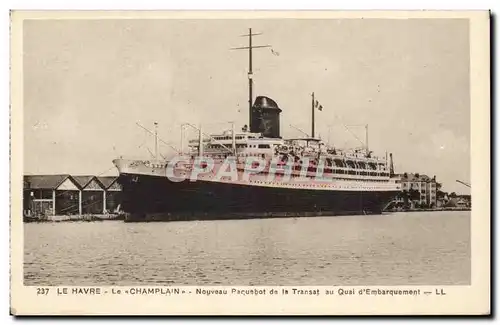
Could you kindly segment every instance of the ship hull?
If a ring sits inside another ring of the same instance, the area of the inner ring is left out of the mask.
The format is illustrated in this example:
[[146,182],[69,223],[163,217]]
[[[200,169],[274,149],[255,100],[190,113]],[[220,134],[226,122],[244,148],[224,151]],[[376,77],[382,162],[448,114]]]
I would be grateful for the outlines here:
[[256,186],[206,181],[190,181],[174,182],[166,177],[128,174],[121,174],[118,180],[122,187],[122,207],[126,215],[126,221],[172,221],[195,220],[236,219],[292,217],[327,216],[362,214],[380,214],[387,203],[396,195],[398,191],[347,191],[296,189]]

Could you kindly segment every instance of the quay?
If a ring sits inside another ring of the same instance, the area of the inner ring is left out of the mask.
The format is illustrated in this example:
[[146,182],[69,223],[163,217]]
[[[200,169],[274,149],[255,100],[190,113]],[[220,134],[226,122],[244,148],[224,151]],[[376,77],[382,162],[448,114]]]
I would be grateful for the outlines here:
[[86,215],[52,215],[40,216],[42,215],[34,216],[30,216],[24,215],[24,222],[69,222],[84,221],[91,222],[95,221],[118,220],[125,220],[125,216],[119,212],[115,214],[108,214]]
[[450,211],[471,211],[471,207],[459,206],[453,206],[455,207],[450,207],[430,208],[421,208],[401,209],[396,208],[390,209],[383,210],[386,212],[429,212]]

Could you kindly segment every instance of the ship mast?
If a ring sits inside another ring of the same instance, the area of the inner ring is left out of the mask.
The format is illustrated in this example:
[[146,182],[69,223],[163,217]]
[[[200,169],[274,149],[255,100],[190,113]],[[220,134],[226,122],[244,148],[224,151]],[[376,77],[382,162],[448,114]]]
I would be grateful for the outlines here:
[[392,153],[388,154],[390,155],[390,165],[389,167],[390,177],[393,177],[394,175],[394,170],[393,159],[393,155]]
[[[155,137],[155,147],[157,154],[162,156],[163,157],[159,151],[159,142],[161,142],[166,145],[170,147],[178,153],[182,152],[179,150],[174,146],[170,143],[164,140],[158,136],[157,128],[157,124],[155,121],[155,132],[151,131],[143,126],[137,122],[136,121],[136,125]],[[148,149],[149,152],[151,153],[152,152]]]
[[233,153],[235,157],[237,156],[236,143],[235,125],[235,123],[234,122],[230,122],[232,123],[232,145]]
[[158,123],[156,122],[154,122],[155,129],[154,133],[155,139],[155,155],[154,155],[156,160],[158,161],[159,160],[158,157],[159,150],[158,141]]
[[184,141],[184,128],[185,124],[181,124],[181,129],[180,134],[181,132],[180,137],[181,135],[180,153],[181,157],[183,155]]
[[366,154],[367,156],[371,153],[369,151],[368,138],[368,124],[366,124],[365,127],[365,138]]
[[312,124],[311,137],[314,138],[315,136],[315,100],[314,91],[312,94],[312,107],[311,105],[312,113]]
[[203,135],[202,126],[200,123],[200,126],[198,130],[199,132],[199,139],[198,151],[199,157],[202,157],[203,155],[203,145],[204,147],[203,139]]
[[253,58],[252,53],[253,49],[258,48],[262,48],[271,47],[271,45],[252,45],[252,36],[262,35],[262,33],[252,33],[252,28],[249,28],[249,33],[245,35],[240,36],[249,38],[249,45],[245,47],[232,48],[232,50],[241,50],[248,49],[249,57],[248,80],[248,87],[249,87],[248,91],[249,97],[248,101],[249,105],[249,125],[251,122],[252,116],[253,94]]

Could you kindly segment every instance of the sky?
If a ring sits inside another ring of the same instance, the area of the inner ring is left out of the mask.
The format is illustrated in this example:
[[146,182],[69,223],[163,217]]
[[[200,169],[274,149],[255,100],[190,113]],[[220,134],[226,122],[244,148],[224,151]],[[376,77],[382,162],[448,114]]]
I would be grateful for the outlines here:
[[[436,176],[445,191],[469,194],[471,190],[455,180],[470,182],[470,124],[469,25],[466,19],[282,19],[242,20],[96,19],[92,20],[26,20],[23,27],[24,172],[28,174],[68,173],[73,174],[117,175],[112,160],[118,156],[149,159],[154,148],[153,137],[136,124],[152,129],[157,121],[160,138],[180,148],[182,123],[201,124],[206,132],[217,133],[231,127],[232,120],[238,128],[248,123],[248,52],[230,49],[248,45],[248,28],[264,34],[254,37],[253,45],[272,45],[254,51],[254,95],[270,96],[281,107],[281,132],[284,137],[304,136],[297,128],[307,133],[311,132],[311,92],[324,108],[316,113],[316,135],[339,148],[358,146],[365,137],[363,125],[369,124],[369,145],[376,155],[384,156],[386,151],[393,154],[396,173],[411,172]],[[164,154],[172,153],[172,148],[162,144],[159,150]],[[196,137],[196,130],[187,129],[185,137]]]

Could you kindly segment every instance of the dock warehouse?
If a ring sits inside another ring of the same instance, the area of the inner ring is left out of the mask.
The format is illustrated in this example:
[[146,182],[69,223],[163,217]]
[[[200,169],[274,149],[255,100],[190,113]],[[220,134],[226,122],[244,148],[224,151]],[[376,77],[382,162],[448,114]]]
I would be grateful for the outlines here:
[[99,177],[88,175],[83,176],[79,175],[60,174],[58,175],[25,175],[23,181],[23,209],[24,215],[36,216],[65,215],[99,214],[114,213],[120,208],[121,198],[121,187],[118,182],[116,176],[109,176]]
[[83,176],[73,176],[79,186],[81,190],[81,214],[103,214],[104,210],[104,201],[105,191],[104,187],[97,178],[97,177],[89,175]]
[[28,175],[24,176],[23,201],[23,207],[25,214],[32,215],[64,215],[79,214],[79,197],[80,189],[74,179],[67,173],[62,175]]
[[112,176],[102,176],[97,178],[104,187],[105,192],[104,195],[104,206],[105,212],[109,213],[113,213],[120,209],[121,201],[121,193],[122,189],[118,181],[118,177]]

